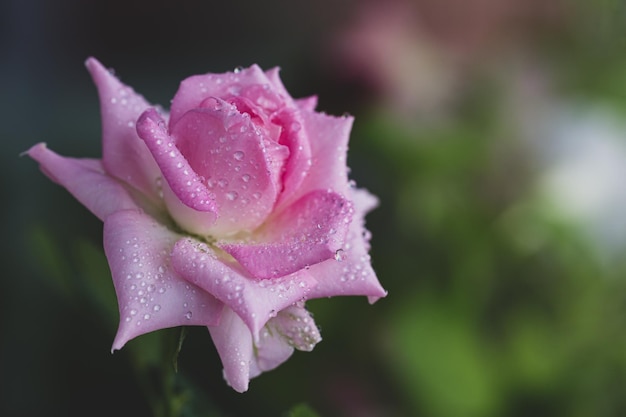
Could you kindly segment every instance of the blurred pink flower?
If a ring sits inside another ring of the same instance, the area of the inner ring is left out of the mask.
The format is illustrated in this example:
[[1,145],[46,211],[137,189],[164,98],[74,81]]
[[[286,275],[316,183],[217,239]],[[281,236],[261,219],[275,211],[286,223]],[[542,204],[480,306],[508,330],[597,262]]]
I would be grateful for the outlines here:
[[366,191],[354,188],[347,178],[346,155],[352,117],[334,117],[315,112],[316,98],[293,100],[284,87],[275,68],[264,73],[257,65],[231,73],[198,75],[182,81],[168,114],[155,108],[106,70],[97,60],[91,58],[85,63],[97,86],[100,98],[103,130],[103,160],[66,158],[48,150],[44,143],[32,147],[28,153],[51,179],[63,186],[104,222],[104,249],[108,259],[119,304],[120,324],[112,349],[120,349],[129,339],[159,329],[184,325],[206,325],[221,357],[226,381],[238,392],[247,391],[249,379],[278,366],[296,349],[310,351],[321,339],[316,325],[303,304],[308,299],[340,295],[366,295],[371,303],[386,295],[370,265],[368,234],[364,227],[364,215],[378,204],[376,198]]
[[372,0],[362,3],[354,10],[352,19],[343,26],[333,39],[332,50],[336,53],[331,61],[338,75],[361,83],[374,92],[382,102],[382,107],[393,117],[401,116],[407,121],[413,121],[416,115],[422,115],[426,121],[444,115],[462,92],[467,78],[490,67],[500,68],[512,56],[526,51],[525,43],[539,32],[542,26],[555,31],[564,8],[561,1],[545,2],[534,0]]

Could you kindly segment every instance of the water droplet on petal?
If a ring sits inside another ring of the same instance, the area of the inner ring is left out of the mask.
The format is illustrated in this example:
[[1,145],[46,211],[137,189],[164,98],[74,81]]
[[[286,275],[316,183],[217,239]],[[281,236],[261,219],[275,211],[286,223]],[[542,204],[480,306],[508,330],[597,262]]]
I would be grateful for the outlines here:
[[189,311],[185,313],[184,317],[188,320],[190,320],[192,317],[192,313],[193,312]]
[[245,155],[244,152],[240,151],[236,151],[233,155],[234,159],[235,159],[239,161],[243,160]]
[[346,259],[344,258],[346,257],[343,249],[338,249],[335,253],[334,257],[336,261],[340,262]]

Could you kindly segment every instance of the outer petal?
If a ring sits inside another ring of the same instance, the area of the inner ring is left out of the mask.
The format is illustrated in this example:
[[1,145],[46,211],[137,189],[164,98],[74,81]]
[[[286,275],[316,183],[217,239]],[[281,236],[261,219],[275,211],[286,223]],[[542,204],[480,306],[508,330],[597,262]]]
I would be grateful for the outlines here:
[[47,148],[43,142],[34,146],[26,152],[30,157],[39,162],[41,169],[50,179],[66,188],[71,194],[102,221],[110,214],[120,210],[139,208],[126,189],[115,179],[105,173],[100,160],[90,159],[79,159],[62,157]]
[[298,303],[280,311],[276,317],[271,319],[262,330],[259,341],[255,344],[254,359],[251,363],[250,375],[251,379],[262,373],[276,368],[290,357],[295,348],[299,350],[311,351],[321,339],[319,331],[308,311]]
[[306,267],[334,257],[336,251],[342,247],[352,215],[352,205],[338,194],[322,190],[317,190],[306,195],[268,222],[258,234],[256,242],[246,243],[218,243],[218,245],[236,259],[253,277],[265,279],[282,276],[293,273]]
[[[213,225],[217,216],[217,209],[213,193],[209,191],[202,179],[192,168],[186,159],[175,145],[174,141],[167,132],[164,121],[155,110],[149,109],[141,115],[137,123],[137,131],[139,135],[145,142],[149,150],[158,164],[163,175],[174,195],[164,191],[165,202],[172,215],[180,225],[196,233],[207,233]],[[181,207],[181,203],[188,208]]]
[[129,87],[123,84],[94,58],[89,58],[85,64],[91,75],[97,87],[100,99],[103,137],[103,165],[108,173],[138,189],[147,196],[157,201],[158,191],[155,181],[159,175],[159,170],[144,143],[138,138],[135,128],[135,124],[140,114],[150,106],[148,102]]
[[304,98],[295,100],[298,107],[299,108],[303,110],[310,111],[314,111],[317,106],[318,101],[318,97],[316,96],[311,96]]
[[315,276],[320,284],[308,294],[308,299],[344,295],[367,295],[371,304],[379,298],[386,296],[386,292],[381,286],[371,265],[369,253],[369,233],[364,227],[364,215],[377,204],[376,198],[364,190],[351,190],[355,209],[355,214],[348,233],[344,247],[335,259],[326,261],[312,266],[309,272]]
[[224,377],[230,386],[238,392],[243,392],[247,391],[250,377],[250,368],[253,357],[253,344],[251,332],[241,318],[229,308],[225,308],[220,322],[218,326],[209,326],[208,328],[215,346],[222,361]]
[[226,308],[219,326],[209,326],[210,333],[224,367],[224,376],[229,385],[239,392],[247,391],[250,379],[275,368],[287,360],[293,353],[294,347],[300,350],[310,351],[321,339],[318,329],[309,313],[301,306],[293,305],[279,312],[277,316],[269,321],[262,331],[259,340],[254,344],[249,329],[237,314],[230,309]]
[[[290,346],[302,351],[312,351],[315,345],[321,341],[321,336],[317,327],[310,313],[301,305],[296,304],[288,307],[280,312],[276,317],[269,321],[266,327],[270,333],[273,333],[274,337],[279,336]],[[264,372],[278,365],[272,363],[272,367],[268,367],[264,362],[259,361],[259,365]]]
[[136,210],[127,210],[114,213],[106,219],[104,227],[104,249],[110,265],[119,306],[120,316],[120,325],[112,349],[119,349],[130,339],[155,330],[183,325],[214,325],[218,323],[224,305],[210,295],[180,277],[170,265],[170,251],[179,236],[160,224],[150,217]]
[[260,225],[272,211],[277,195],[281,189],[280,179],[284,161],[288,154],[287,148],[276,143],[268,137],[268,132],[251,121],[250,114],[239,114],[236,107],[219,100],[213,100],[215,108],[200,108],[189,111],[170,129],[177,146],[195,172],[206,180],[206,185],[214,197],[219,215],[211,230],[213,235],[221,236],[243,231],[252,231]]
[[208,97],[224,98],[228,96],[235,96],[239,94],[243,88],[254,85],[269,85],[270,81],[262,70],[256,64],[248,68],[231,73],[198,75],[190,77],[182,81],[178,90],[172,102],[170,116],[170,129],[174,126],[183,115],[188,111],[198,107]]
[[287,201],[281,201],[281,206],[300,197],[305,194],[317,189],[329,189],[345,197],[349,196],[346,159],[350,132],[353,121],[353,117],[335,117],[320,113],[301,111],[301,116],[303,123],[303,128],[307,136],[311,149],[311,168],[298,189]]
[[190,238],[184,238],[177,242],[172,253],[172,265],[181,276],[190,282],[197,285],[227,305],[241,317],[252,333],[254,340],[258,340],[260,330],[267,322],[271,318],[276,316],[277,312],[298,301],[307,298],[307,294],[316,285],[316,281],[305,270],[286,276],[270,280],[258,281],[249,276],[235,262],[229,263],[218,257],[213,249],[205,244]]

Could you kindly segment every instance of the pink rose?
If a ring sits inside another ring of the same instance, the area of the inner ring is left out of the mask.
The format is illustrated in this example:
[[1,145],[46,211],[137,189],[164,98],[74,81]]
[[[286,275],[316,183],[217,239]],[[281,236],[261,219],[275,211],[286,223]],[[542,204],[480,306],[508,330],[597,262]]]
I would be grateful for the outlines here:
[[364,215],[378,203],[367,191],[354,188],[347,179],[346,152],[352,117],[334,117],[315,112],[316,98],[293,100],[279,79],[278,68],[265,72],[256,66],[230,73],[193,76],[182,82],[168,114],[155,108],[106,70],[97,60],[91,58],[85,63],[97,86],[101,104],[103,136],[103,160],[63,158],[39,143],[27,152],[51,179],[63,186],[104,222],[104,249],[108,259],[119,304],[120,324],[112,349],[120,349],[129,339],[159,329],[184,325],[206,325],[221,357],[227,382],[238,392],[246,391],[250,379],[283,363],[295,349],[310,351],[322,338],[304,304],[307,299],[340,295],[367,295],[371,303],[386,295],[370,265],[368,232],[364,229]]

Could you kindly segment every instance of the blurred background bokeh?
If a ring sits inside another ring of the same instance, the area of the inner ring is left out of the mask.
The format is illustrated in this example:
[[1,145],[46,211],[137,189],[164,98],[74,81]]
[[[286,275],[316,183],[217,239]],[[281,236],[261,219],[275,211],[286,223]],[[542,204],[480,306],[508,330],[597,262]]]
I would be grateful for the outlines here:
[[96,157],[100,155],[99,99],[82,62],[94,55],[150,101],[167,107],[181,79],[192,74],[226,71],[256,63],[265,68],[281,66],[283,82],[295,97],[318,94],[320,109],[332,114],[350,113],[357,117],[348,154],[352,178],[381,198],[381,206],[368,216],[374,268],[390,296],[370,307],[364,298],[336,298],[309,302],[325,340],[311,353],[296,352],[286,364],[252,381],[249,393],[237,394],[224,384],[219,359],[205,328],[190,328],[180,354],[176,384],[192,396],[181,402],[183,415],[244,416],[288,416],[294,404],[305,403],[321,416],[377,417],[604,416],[626,415],[626,4],[621,0],[369,0],[266,1],[6,0],[0,3],[0,162],[2,278],[0,282],[0,416],[151,416],[150,384],[135,372],[155,335],[143,336],[112,356],[109,350],[117,325],[117,308],[101,244],[102,224],[61,188],[49,182],[22,152],[41,140],[62,155]]

